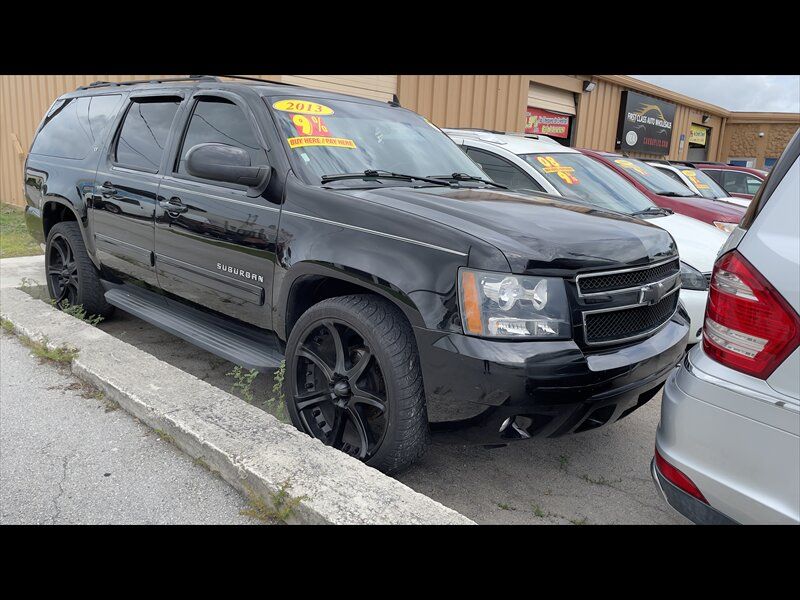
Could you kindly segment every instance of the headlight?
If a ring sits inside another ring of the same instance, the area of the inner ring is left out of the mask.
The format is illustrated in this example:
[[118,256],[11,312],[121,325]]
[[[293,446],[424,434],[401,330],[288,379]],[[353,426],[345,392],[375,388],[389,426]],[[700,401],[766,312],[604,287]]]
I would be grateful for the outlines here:
[[736,228],[737,224],[729,222],[713,221],[714,225],[719,229],[729,234]]
[[567,299],[563,279],[514,275],[503,273],[485,272],[462,268],[459,272],[459,292],[461,316],[464,332],[470,335],[505,338],[519,338],[564,339],[572,337]]
[[680,263],[680,276],[682,289],[697,290],[704,291],[708,289],[708,285],[704,275],[697,270],[682,261]]

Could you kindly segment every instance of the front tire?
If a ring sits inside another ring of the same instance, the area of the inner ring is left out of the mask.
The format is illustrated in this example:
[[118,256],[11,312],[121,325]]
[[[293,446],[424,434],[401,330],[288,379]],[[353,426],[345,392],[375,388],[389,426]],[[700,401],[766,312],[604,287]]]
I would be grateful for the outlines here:
[[97,315],[107,318],[114,312],[114,307],[106,302],[98,271],[89,257],[85,247],[78,223],[73,220],[55,224],[48,233],[45,253],[47,285],[49,294],[57,307],[62,309],[68,306],[82,306],[88,316]]
[[287,344],[286,361],[287,410],[295,426],[326,444],[345,452],[386,473],[396,473],[407,468],[424,453],[428,439],[428,425],[421,371],[413,331],[400,310],[384,299],[369,295],[354,295],[327,299],[315,305],[302,315],[293,328]]

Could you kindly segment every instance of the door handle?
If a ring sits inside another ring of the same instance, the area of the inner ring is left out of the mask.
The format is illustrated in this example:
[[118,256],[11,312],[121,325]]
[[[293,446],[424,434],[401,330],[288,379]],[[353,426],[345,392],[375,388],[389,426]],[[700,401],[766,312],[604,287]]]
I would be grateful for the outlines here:
[[102,185],[98,187],[98,190],[103,197],[110,197],[116,195],[117,190],[112,183],[107,181],[102,184]]
[[171,215],[175,214],[175,215],[184,213],[188,211],[189,207],[183,204],[179,197],[174,196],[168,200],[163,200],[159,202],[159,206]]

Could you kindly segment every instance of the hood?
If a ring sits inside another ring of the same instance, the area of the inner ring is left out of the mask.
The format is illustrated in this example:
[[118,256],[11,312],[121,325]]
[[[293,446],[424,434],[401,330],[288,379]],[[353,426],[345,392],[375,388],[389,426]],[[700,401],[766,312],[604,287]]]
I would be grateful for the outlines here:
[[516,193],[488,188],[428,188],[388,187],[380,189],[341,191],[370,202],[419,216],[427,222],[454,228],[492,245],[505,255],[513,272],[552,271],[574,272],[587,269],[612,268],[643,264],[674,255],[677,250],[671,237],[659,227],[641,220],[583,205],[545,194]]
[[677,245],[681,260],[702,273],[711,272],[719,250],[728,238],[727,234],[713,226],[693,218],[675,213],[667,216],[653,218],[648,221],[662,228],[671,234]]
[[739,206],[746,208],[745,209],[749,207],[751,201],[748,199],[736,197],[732,197],[722,197],[717,199],[721,201]]
[[721,200],[713,200],[701,196],[679,197],[664,196],[656,195],[658,197],[662,198],[668,202],[672,202],[678,204],[683,204],[689,207],[699,208],[708,211],[710,218],[715,221],[739,223],[745,212],[743,208],[726,202]]

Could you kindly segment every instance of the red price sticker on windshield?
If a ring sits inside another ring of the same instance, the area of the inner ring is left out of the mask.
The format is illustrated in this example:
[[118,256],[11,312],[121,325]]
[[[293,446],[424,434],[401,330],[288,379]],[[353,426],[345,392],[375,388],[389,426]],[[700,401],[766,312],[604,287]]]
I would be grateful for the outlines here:
[[298,135],[303,136],[327,136],[331,135],[329,130],[322,117],[318,116],[309,116],[301,114],[292,114],[291,119],[297,131]]
[[573,175],[574,171],[574,168],[567,166],[561,165],[556,159],[551,156],[537,156],[537,160],[543,165],[545,174],[555,173],[566,183],[570,185],[578,184],[579,182],[578,178]]

